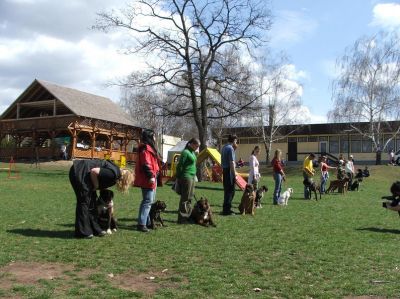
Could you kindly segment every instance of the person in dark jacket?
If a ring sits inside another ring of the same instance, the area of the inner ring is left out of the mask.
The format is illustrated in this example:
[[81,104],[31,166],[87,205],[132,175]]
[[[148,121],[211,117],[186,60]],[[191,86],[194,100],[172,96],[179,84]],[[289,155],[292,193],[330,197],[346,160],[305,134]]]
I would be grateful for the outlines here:
[[144,130],[142,133],[141,142],[138,148],[138,155],[137,162],[135,166],[135,178],[134,185],[141,188],[142,192],[142,199],[139,210],[137,230],[143,232],[148,232],[149,230],[147,226],[150,226],[150,219],[149,214],[152,203],[155,201],[156,191],[157,186],[161,186],[162,185],[160,173],[161,167],[161,158],[155,147],[155,139],[154,132],[150,130]]
[[93,235],[102,236],[106,233],[102,231],[97,221],[96,203],[97,197],[96,190],[102,190],[117,184],[117,189],[125,193],[131,185],[133,180],[133,176],[132,172],[126,169],[121,170],[119,167],[110,161],[104,160],[74,160],[72,167],[70,169],[69,176],[70,182],[75,193],[77,201],[75,223],[75,237],[80,238],[91,238]]

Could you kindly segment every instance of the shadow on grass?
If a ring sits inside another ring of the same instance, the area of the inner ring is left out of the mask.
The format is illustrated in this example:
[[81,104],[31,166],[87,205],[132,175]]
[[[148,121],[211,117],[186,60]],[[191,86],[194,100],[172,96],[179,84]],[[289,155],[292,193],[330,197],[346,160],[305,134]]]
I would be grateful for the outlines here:
[[72,231],[52,231],[48,230],[32,229],[14,229],[10,230],[7,230],[7,232],[15,234],[19,234],[24,236],[33,237],[53,238],[68,239],[73,239],[74,237],[74,232]]
[[[202,186],[196,185],[195,189],[203,190],[201,189],[208,190],[215,190],[220,191],[224,189],[222,187],[218,188],[219,187],[214,187]],[[238,192],[240,191],[236,190],[234,191],[238,191]],[[239,190],[241,191],[240,188]]]
[[355,230],[362,231],[368,231],[381,233],[385,233],[400,234],[400,230],[396,229],[389,229],[373,227],[368,227],[364,228],[359,228]]

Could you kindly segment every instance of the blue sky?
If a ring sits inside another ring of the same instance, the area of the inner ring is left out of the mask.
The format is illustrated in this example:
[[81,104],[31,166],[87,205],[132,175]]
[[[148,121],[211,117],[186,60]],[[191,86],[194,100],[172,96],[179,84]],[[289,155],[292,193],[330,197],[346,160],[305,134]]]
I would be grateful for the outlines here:
[[331,83],[335,75],[335,62],[337,58],[344,54],[345,48],[352,45],[360,37],[373,34],[381,30],[400,29],[400,1],[339,0],[333,1],[291,0],[277,0],[272,3],[272,9],[275,19],[271,34],[271,47],[275,50],[282,50],[288,54],[297,71],[303,73],[300,80],[303,85],[303,94],[302,99],[303,103],[309,110],[311,114],[311,122],[326,122],[326,114],[332,107],[331,92]]
[[[120,33],[106,34],[89,29],[96,19],[96,12],[113,8],[123,7],[127,0],[71,0],[65,1],[43,0],[0,0],[0,114],[4,111],[35,78],[50,81],[66,86],[108,97],[117,102],[121,94],[117,87],[106,87],[109,81],[128,74],[134,69],[144,66],[142,58],[123,55],[118,51],[124,42],[124,36]],[[270,46],[275,52],[282,51],[287,53],[293,65],[294,76],[303,86],[302,101],[311,123],[326,122],[326,115],[332,106],[330,85],[335,73],[334,65],[336,58],[343,54],[346,47],[351,45],[361,36],[374,33],[380,30],[400,29],[400,1],[344,0],[327,1],[323,0],[272,0],[271,7],[275,22],[270,33]]]

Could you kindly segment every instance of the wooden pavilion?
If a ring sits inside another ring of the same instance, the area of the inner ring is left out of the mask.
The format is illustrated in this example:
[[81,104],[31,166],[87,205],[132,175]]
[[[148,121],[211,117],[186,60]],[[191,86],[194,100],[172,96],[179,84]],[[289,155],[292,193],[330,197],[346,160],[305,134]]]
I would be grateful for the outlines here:
[[59,159],[61,146],[67,146],[68,158],[110,158],[114,160],[120,160],[122,155],[126,157],[126,161],[134,161],[136,147],[142,129],[134,123],[124,111],[116,104],[107,98],[91,94],[44,81],[35,79],[32,83],[10,106],[0,117],[0,159],[9,160],[11,156],[15,159]]

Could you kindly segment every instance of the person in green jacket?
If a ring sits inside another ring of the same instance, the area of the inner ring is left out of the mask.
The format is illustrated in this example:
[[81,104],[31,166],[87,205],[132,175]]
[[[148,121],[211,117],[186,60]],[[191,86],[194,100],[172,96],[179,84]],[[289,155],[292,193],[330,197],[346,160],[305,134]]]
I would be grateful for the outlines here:
[[185,149],[181,153],[180,158],[177,167],[176,172],[176,176],[178,187],[178,193],[181,195],[180,200],[178,214],[178,223],[182,224],[187,222],[192,210],[191,203],[192,199],[194,195],[195,179],[196,175],[196,166],[197,158],[195,153],[200,145],[200,141],[195,138],[191,138],[186,145]]

